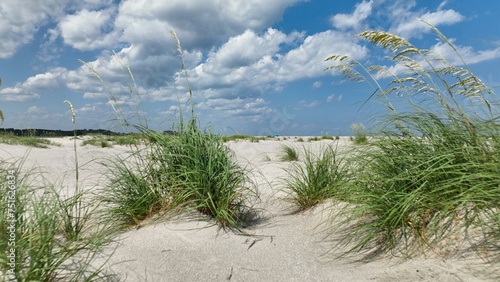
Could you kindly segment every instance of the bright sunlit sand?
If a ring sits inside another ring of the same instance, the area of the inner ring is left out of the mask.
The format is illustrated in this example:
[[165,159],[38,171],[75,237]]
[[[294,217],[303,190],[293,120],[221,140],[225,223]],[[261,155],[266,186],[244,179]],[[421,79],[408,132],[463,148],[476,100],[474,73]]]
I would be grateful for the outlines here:
[[[360,257],[355,255],[340,259],[334,259],[343,249],[336,249],[331,241],[336,234],[326,236],[324,223],[332,210],[326,203],[304,212],[292,214],[292,207],[283,201],[279,190],[281,183],[280,178],[285,177],[284,169],[291,163],[279,161],[279,149],[284,145],[309,148],[314,151],[327,144],[336,144],[340,147],[351,146],[352,142],[346,137],[341,137],[339,141],[326,140],[310,142],[297,142],[297,137],[282,137],[253,143],[246,140],[232,141],[226,143],[234,152],[239,163],[251,169],[251,177],[257,183],[262,202],[258,205],[262,210],[261,219],[246,230],[251,236],[243,236],[221,230],[210,221],[199,221],[181,217],[172,220],[149,224],[142,224],[120,235],[115,250],[104,270],[126,281],[482,281],[495,280],[487,276],[492,267],[471,254],[442,258],[432,254],[405,260],[388,254],[369,262],[356,262]],[[74,166],[73,141],[68,138],[50,139],[62,146],[45,149],[0,144],[1,158],[13,160],[25,157],[24,168],[39,168],[51,182],[65,184],[60,188],[71,190],[74,183]],[[81,185],[89,189],[103,187],[106,178],[101,174],[105,171],[100,163],[107,158],[118,155],[125,156],[129,148],[125,146],[114,146],[110,148],[100,148],[92,146],[78,146]]]

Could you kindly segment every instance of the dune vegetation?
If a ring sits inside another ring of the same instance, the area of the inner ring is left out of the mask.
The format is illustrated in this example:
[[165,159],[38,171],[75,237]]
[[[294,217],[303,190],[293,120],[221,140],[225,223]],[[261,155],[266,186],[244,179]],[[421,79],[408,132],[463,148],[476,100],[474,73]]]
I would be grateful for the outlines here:
[[[290,162],[285,170],[287,175],[276,189],[286,192],[284,199],[300,212],[327,201],[336,204],[327,227],[337,243],[332,248],[348,246],[346,254],[362,252],[369,258],[388,253],[409,257],[430,251],[444,255],[455,237],[468,242],[472,251],[494,263],[498,263],[500,247],[500,128],[497,98],[491,90],[477,78],[462,60],[461,67],[453,66],[438,54],[426,49],[419,49],[403,38],[382,31],[367,31],[357,35],[390,53],[393,62],[405,68],[400,74],[391,74],[383,66],[366,66],[341,54],[326,58],[332,68],[356,82],[366,82],[374,88],[372,97],[387,107],[387,115],[377,118],[378,122],[374,128],[365,129],[362,125],[353,125],[352,146],[340,149],[336,146],[325,146],[318,152],[284,146],[279,160]],[[8,252],[0,252],[0,273],[5,273],[22,281],[104,281],[111,276],[102,269],[107,256],[102,251],[112,242],[116,234],[150,221],[185,214],[217,224],[222,230],[248,235],[245,228],[258,214],[259,193],[248,168],[240,165],[225,141],[245,139],[255,143],[263,139],[246,136],[223,137],[199,126],[187,75],[185,75],[189,98],[188,111],[180,105],[180,120],[174,124],[175,134],[169,135],[149,129],[146,120],[138,114],[136,123],[126,119],[118,108],[112,108],[124,131],[135,129],[140,132],[111,139],[95,137],[86,143],[103,147],[119,144],[129,146],[130,156],[104,160],[108,182],[98,193],[90,194],[78,187],[78,149],[75,143],[76,186],[72,195],[63,197],[53,183],[34,188],[29,173],[23,172],[22,164],[0,163],[0,184],[4,187],[15,187],[15,193],[3,188],[0,194],[0,248]],[[140,101],[132,71],[118,59],[131,82],[127,87],[133,100]],[[431,27],[442,42],[453,48],[453,44],[436,29]],[[313,140],[336,143],[338,139],[327,135]],[[173,33],[182,62],[184,68],[181,45],[177,36]],[[90,65],[83,63],[100,81],[104,80]],[[75,117],[71,103],[67,102],[72,111],[72,121],[75,126]],[[114,94],[108,90],[109,100],[115,100]],[[10,256],[16,257],[13,265]]]
[[[476,77],[462,60],[462,67],[451,66],[444,58],[430,50],[419,49],[401,37],[381,31],[367,31],[357,35],[391,53],[392,61],[405,68],[402,77],[390,73],[382,66],[365,66],[345,56],[335,55],[326,60],[336,64],[331,66],[355,81],[365,81],[375,86],[375,94],[388,110],[388,114],[381,118],[377,128],[373,129],[374,138],[362,148],[358,147],[353,149],[350,168],[351,180],[348,184],[349,194],[342,199],[351,204],[337,214],[344,220],[335,230],[344,228],[348,230],[342,243],[350,244],[352,252],[371,246],[368,256],[396,251],[408,256],[420,251],[435,250],[450,242],[453,235],[469,242],[471,248],[485,254],[498,256],[500,229],[498,218],[500,195],[500,130],[498,101],[493,92]],[[440,40],[455,50],[450,41],[436,29],[431,26]],[[388,88],[382,88],[379,81],[385,76]],[[404,109],[399,112],[396,105]],[[392,100],[400,100],[397,104]]]

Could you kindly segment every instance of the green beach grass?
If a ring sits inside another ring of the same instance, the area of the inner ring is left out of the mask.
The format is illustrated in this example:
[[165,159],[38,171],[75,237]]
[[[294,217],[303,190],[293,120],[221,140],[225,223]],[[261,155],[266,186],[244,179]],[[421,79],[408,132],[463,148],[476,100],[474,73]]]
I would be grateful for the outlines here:
[[[453,236],[458,236],[469,242],[472,248],[484,255],[482,245],[494,245],[498,251],[498,214],[500,195],[500,131],[499,116],[495,101],[489,101],[493,93],[466,67],[454,67],[433,51],[419,49],[404,39],[393,34],[377,31],[366,31],[357,36],[391,52],[393,61],[408,69],[407,76],[391,78],[387,89],[382,88],[376,77],[386,74],[386,69],[380,66],[365,67],[345,56],[335,55],[326,60],[338,63],[331,67],[341,71],[344,75],[357,81],[363,80],[377,86],[378,98],[388,109],[388,113],[378,125],[377,138],[368,143],[356,141],[366,137],[359,127],[355,128],[354,143],[366,143],[351,154],[353,180],[347,185],[350,192],[346,200],[350,204],[337,215],[343,223],[331,228],[337,232],[342,229],[345,235],[340,244],[350,245],[350,253],[370,248],[366,258],[390,252],[396,252],[407,257],[419,252],[431,251],[435,252]],[[390,98],[394,94],[406,99],[406,111],[398,112]],[[431,26],[440,40],[453,48],[452,44],[438,30]],[[473,110],[461,107],[464,101],[472,103],[472,99],[481,103],[473,104]],[[425,99],[418,103],[418,98],[424,95]]]

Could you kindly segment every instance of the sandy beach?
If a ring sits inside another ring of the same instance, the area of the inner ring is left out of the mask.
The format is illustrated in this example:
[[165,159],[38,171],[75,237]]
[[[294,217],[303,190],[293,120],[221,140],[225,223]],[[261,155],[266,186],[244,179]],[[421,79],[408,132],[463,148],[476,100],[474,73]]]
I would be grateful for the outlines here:
[[[261,198],[259,220],[245,230],[249,235],[245,236],[221,230],[210,221],[195,220],[185,217],[143,225],[125,232],[117,238],[117,245],[110,246],[110,250],[116,248],[107,265],[107,271],[116,275],[119,281],[444,281],[495,281],[494,273],[498,274],[498,265],[491,265],[472,255],[454,255],[445,258],[432,253],[405,260],[389,254],[368,262],[358,262],[358,255],[335,259],[344,250],[336,249],[331,239],[336,235],[327,233],[325,223],[335,206],[327,203],[302,213],[292,213],[292,207],[282,200],[283,193],[278,190],[282,188],[281,178],[286,176],[284,169],[291,163],[278,161],[278,151],[283,144],[298,147],[306,146],[315,150],[333,141],[298,142],[294,137],[282,138],[257,142],[241,141],[231,141],[226,143],[234,152],[239,163],[249,169],[251,177],[257,185]],[[69,192],[75,184],[75,170],[73,142],[70,138],[56,138],[51,140],[62,145],[44,149],[0,144],[1,159],[12,162],[25,156],[24,169],[35,168],[43,172],[46,180]],[[125,156],[130,149],[124,145],[107,148],[80,145],[80,140],[77,148],[81,186],[87,189],[101,189],[105,183],[105,170],[101,163],[106,159],[118,155]],[[342,137],[338,146],[348,146],[352,144],[347,137]]]

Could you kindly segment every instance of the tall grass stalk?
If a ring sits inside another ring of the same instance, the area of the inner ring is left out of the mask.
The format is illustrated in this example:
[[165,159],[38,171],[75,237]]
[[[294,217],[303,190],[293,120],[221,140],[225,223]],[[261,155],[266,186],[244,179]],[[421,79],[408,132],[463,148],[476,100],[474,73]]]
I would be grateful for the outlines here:
[[[488,99],[494,98],[492,91],[465,66],[461,67],[452,66],[441,56],[431,50],[419,49],[401,37],[381,31],[367,31],[357,35],[393,53],[392,60],[406,69],[403,78],[391,73],[382,66],[362,67],[370,73],[370,79],[389,80],[387,89],[379,88],[375,91],[389,109],[389,113],[379,125],[378,138],[354,154],[353,174],[357,176],[350,184],[351,192],[346,200],[350,203],[340,214],[342,221],[340,227],[346,229],[345,237],[340,241],[351,246],[350,251],[370,249],[369,256],[397,250],[401,254],[410,256],[416,252],[431,250],[439,252],[453,234],[468,239],[471,247],[480,250],[480,244],[499,245],[493,241],[499,238],[498,218],[500,195],[500,134],[499,115],[494,103]],[[348,57],[337,55],[326,60],[338,62],[332,68],[343,70],[345,74],[361,73],[352,69],[358,67],[359,63],[349,63]],[[389,97],[395,94],[406,99],[403,112],[396,110]],[[432,27],[441,41],[455,50],[454,46],[436,29]],[[462,102],[470,102],[472,107],[465,109]]]
[[74,237],[76,240],[82,231],[84,225],[83,221],[86,220],[82,217],[83,207],[83,196],[81,193],[79,186],[79,169],[77,147],[77,142],[76,119],[75,112],[73,106],[71,102],[67,100],[63,101],[68,105],[72,117],[73,133],[74,131],[73,141],[73,145],[75,161],[75,187],[73,195],[69,196],[67,200],[68,205],[65,211],[64,215],[66,219],[66,236]]

